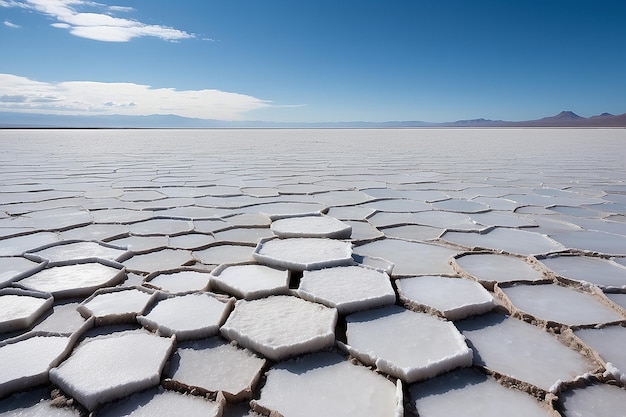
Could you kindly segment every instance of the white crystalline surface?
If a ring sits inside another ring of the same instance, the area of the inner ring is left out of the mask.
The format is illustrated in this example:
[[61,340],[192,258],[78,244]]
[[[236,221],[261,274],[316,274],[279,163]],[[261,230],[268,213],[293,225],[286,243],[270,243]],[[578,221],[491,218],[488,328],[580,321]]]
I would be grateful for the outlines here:
[[545,266],[559,275],[569,279],[587,282],[603,287],[614,287],[626,289],[626,268],[616,262],[604,259],[592,257],[574,256],[558,256],[539,260]]
[[36,297],[16,292],[12,294],[0,294],[0,333],[29,327],[43,312],[51,307],[52,303],[52,298],[48,296],[50,298]]
[[192,395],[188,395],[170,391],[160,391],[150,390],[137,394],[133,395],[119,402],[104,408],[98,412],[98,417],[167,417],[177,415],[188,417],[218,417],[222,415],[222,407],[215,402],[207,400],[201,397]]
[[352,230],[351,226],[335,218],[326,216],[308,216],[304,217],[282,219],[274,221],[271,225],[271,229],[277,236],[285,238],[292,237],[305,237],[328,238],[344,239],[350,237]]
[[335,341],[334,331],[337,318],[337,310],[290,296],[274,296],[251,301],[238,300],[234,310],[220,330],[223,336],[236,341],[241,345],[258,352],[266,357],[277,361],[287,357],[318,350],[334,345]]
[[456,324],[470,342],[475,352],[475,365],[483,366],[509,376],[532,384],[547,391],[558,381],[570,381],[586,373],[594,370],[597,366],[583,355],[559,342],[555,336],[537,327],[519,320],[493,314],[488,314]]
[[449,320],[458,320],[469,316],[482,314],[494,308],[496,304],[492,296],[478,283],[467,279],[451,278],[439,276],[424,276],[400,279],[395,282],[401,299],[409,304],[429,306],[439,311]]
[[623,348],[626,346],[626,328],[619,326],[609,326],[598,329],[581,329],[574,332],[585,343],[597,352],[605,362],[609,362],[620,371],[623,384],[626,383],[626,349]]
[[548,284],[546,285],[517,285],[501,289],[503,291],[515,307],[538,318],[564,324],[569,326],[608,323],[626,319],[609,307],[590,294],[557,285]]
[[477,254],[475,255],[467,255],[456,258],[455,261],[462,270],[482,282],[490,283],[497,282],[534,281],[545,279],[545,276],[539,271],[533,268],[527,263],[521,259],[504,255],[494,254]]
[[55,245],[38,251],[32,252],[30,254],[52,262],[67,262],[72,260],[93,259],[102,259],[114,261],[118,261],[127,254],[127,250],[102,245],[95,242],[75,242],[71,243]]
[[41,398],[49,396],[47,390],[35,390],[16,394],[0,403],[0,417],[80,417],[80,413],[77,408],[69,407],[59,407],[54,405],[51,400],[42,400]]
[[41,271],[33,275],[18,281],[19,285],[31,290],[52,293],[55,297],[72,297],[87,296],[93,293],[96,289],[107,286],[115,285],[121,282],[125,277],[124,272],[118,269],[98,263],[85,263],[72,265],[52,267]]
[[149,273],[157,271],[168,270],[174,269],[190,263],[194,260],[190,251],[184,250],[164,249],[159,251],[134,256],[128,260],[124,261],[123,264],[130,270],[139,271]]
[[159,301],[146,315],[136,317],[140,323],[150,329],[158,329],[159,333],[168,336],[176,334],[177,340],[199,339],[217,334],[219,327],[224,321],[230,309],[230,304],[221,302],[207,293],[194,293],[181,296],[171,297]]
[[89,300],[82,304],[81,309],[98,318],[110,316],[118,316],[138,314],[142,313],[146,307],[152,295],[146,291],[142,291],[137,289],[132,288],[120,291],[102,291]]
[[230,399],[237,400],[251,397],[253,388],[259,378],[266,361],[247,350],[238,348],[222,341],[218,337],[206,340],[190,343],[179,346],[171,366],[171,379],[191,387],[198,387],[211,392],[223,391]]
[[277,364],[267,372],[267,381],[262,389],[260,399],[255,401],[257,405],[269,410],[274,410],[284,417],[354,416],[365,417],[383,417],[393,416],[396,408],[396,386],[390,381],[364,367],[351,364],[338,355],[330,353],[320,353]]
[[2,245],[0,245],[0,256],[18,256],[25,252],[53,243],[58,242],[62,239],[58,234],[50,232],[40,232],[22,236],[14,237],[2,240]]
[[252,260],[254,248],[250,246],[240,245],[234,245],[225,244],[221,245],[216,245],[203,250],[193,252],[193,256],[201,262],[208,265],[219,265],[225,263],[232,263],[248,261]]
[[498,417],[502,416],[513,417],[549,417],[553,415],[534,398],[528,394],[512,389],[508,389],[501,385],[493,379],[473,369],[461,369],[410,387],[411,398],[421,417]]
[[288,271],[271,268],[263,265],[251,265],[230,265],[218,268],[212,272],[212,282],[215,287],[239,298],[244,298],[248,300],[274,295],[287,293],[289,280]]
[[10,284],[11,281],[26,274],[30,271],[32,271],[40,267],[40,264],[21,257],[0,257],[0,288]]
[[369,365],[375,365],[380,371],[399,378],[408,383],[429,378],[457,367],[463,367],[472,365],[472,350],[465,344],[465,339],[452,323],[424,313],[417,313],[395,306],[355,313],[347,317],[347,342],[350,353]]
[[563,406],[563,413],[564,417],[615,417],[624,415],[624,404],[626,404],[626,390],[618,387],[604,384],[595,384],[583,388],[579,388],[560,394],[559,399]]
[[92,411],[102,404],[154,386],[159,383],[163,367],[172,349],[174,340],[157,336],[144,331],[126,331],[84,340],[75,348],[70,357],[57,367],[50,370],[50,380],[88,409]]
[[171,293],[177,293],[207,290],[209,287],[211,278],[209,274],[197,271],[177,271],[175,272],[158,274],[151,278],[147,283],[164,291]]
[[396,296],[390,282],[389,276],[383,272],[357,266],[327,268],[314,271],[304,271],[297,294],[304,299],[337,308],[339,314],[345,314],[357,311],[395,303]]
[[78,330],[83,325],[85,320],[77,310],[79,304],[75,302],[60,304],[54,305],[52,314],[47,317],[33,328],[33,331],[39,331],[55,333],[70,334]]
[[48,371],[50,367],[66,350],[70,341],[67,336],[33,336],[17,342],[0,346],[0,389],[0,398],[9,393],[29,388],[48,381]]
[[531,255],[544,254],[562,251],[566,249],[563,245],[544,235],[538,233],[522,230],[503,228],[498,227],[484,234],[461,232],[446,232],[442,237],[444,240],[471,248],[476,247],[486,248],[496,250],[502,250],[510,253],[524,255]]
[[351,244],[346,242],[331,239],[313,238],[290,238],[286,239],[273,239],[264,241],[258,244],[253,256],[257,261],[270,266],[281,268],[304,270],[316,269],[342,265],[348,265],[352,263],[352,251]]
[[414,242],[409,242],[393,239],[384,239],[353,248],[354,252],[359,255],[365,255],[384,259],[394,264],[392,275],[397,276],[440,274],[452,274],[453,270],[448,263],[449,258],[457,254],[458,251],[440,246]]

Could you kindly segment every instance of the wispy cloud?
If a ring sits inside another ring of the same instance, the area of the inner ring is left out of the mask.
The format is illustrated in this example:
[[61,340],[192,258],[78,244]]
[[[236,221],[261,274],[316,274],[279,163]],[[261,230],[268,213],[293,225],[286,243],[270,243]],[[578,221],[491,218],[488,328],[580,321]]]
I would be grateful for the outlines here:
[[109,6],[87,0],[0,0],[0,6],[9,8],[22,8],[38,12],[57,20],[51,26],[66,29],[73,35],[93,40],[111,42],[126,42],[138,37],[154,37],[169,41],[177,41],[196,37],[196,35],[185,31],[166,26],[145,24],[137,20],[115,17],[114,13],[126,13],[134,11],[132,7],[118,6]]
[[4,20],[3,24],[8,27],[12,28],[17,29],[21,28],[21,26],[17,24],[11,22],[7,20]]
[[243,120],[245,112],[262,108],[273,107],[271,102],[247,95],[211,89],[193,90],[179,90],[172,88],[156,88],[146,85],[131,83],[112,83],[89,81],[73,81],[54,83],[42,82],[11,74],[0,74],[0,111],[26,112],[33,113],[79,115],[137,115],[170,114],[186,117],[223,120]]

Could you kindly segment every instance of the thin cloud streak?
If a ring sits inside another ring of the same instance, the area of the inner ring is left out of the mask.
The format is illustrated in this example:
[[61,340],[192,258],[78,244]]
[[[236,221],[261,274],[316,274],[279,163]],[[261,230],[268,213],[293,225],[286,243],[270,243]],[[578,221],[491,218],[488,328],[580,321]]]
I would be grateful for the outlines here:
[[[196,35],[181,30],[166,26],[146,24],[132,19],[115,17],[112,13],[119,12],[127,13],[135,10],[131,7],[119,6],[107,6],[90,1],[82,0],[27,0],[23,1],[9,0],[0,0],[0,6],[8,8],[21,8],[34,11],[56,19],[52,26],[58,28],[67,29],[72,35],[93,40],[108,42],[127,42],[134,38],[141,37],[154,37],[169,41],[177,41],[196,37]],[[78,8],[82,9],[89,8],[96,12],[79,12]],[[107,13],[100,13],[103,8]]]
[[2,23],[6,26],[10,28],[18,29],[22,27],[22,26],[13,23],[7,20],[6,20]]
[[173,114],[184,117],[223,120],[245,120],[245,112],[274,106],[270,102],[248,95],[211,89],[193,90],[179,90],[172,88],[154,88],[150,86],[132,83],[112,83],[89,81],[73,81],[54,83],[42,82],[11,74],[0,74],[0,111],[30,113],[77,115],[126,115],[137,116]]

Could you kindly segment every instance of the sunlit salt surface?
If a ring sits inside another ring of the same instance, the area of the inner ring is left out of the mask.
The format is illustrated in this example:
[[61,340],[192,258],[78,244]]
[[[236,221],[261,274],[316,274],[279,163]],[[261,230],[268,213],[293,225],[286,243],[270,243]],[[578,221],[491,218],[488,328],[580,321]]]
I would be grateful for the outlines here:
[[287,270],[283,270],[272,268],[262,265],[251,264],[241,265],[232,265],[226,264],[217,268],[211,272],[212,280],[212,284],[215,288],[237,297],[248,300],[286,293],[288,289],[289,281],[289,274]]
[[190,251],[174,249],[164,249],[159,251],[136,255],[129,259],[123,262],[127,269],[133,271],[137,271],[145,273],[149,273],[162,270],[169,270],[193,263],[194,259]]
[[0,333],[28,328],[34,321],[52,306],[53,302],[53,297],[49,294],[26,291],[14,289],[5,289],[0,291]]
[[597,252],[605,254],[621,255],[622,256],[626,255],[626,236],[609,233],[601,231],[587,230],[585,231],[569,232],[552,234],[551,238],[568,248],[576,249],[584,251]]
[[571,391],[561,394],[559,398],[562,405],[564,417],[583,417],[587,416],[600,417],[612,417],[624,415],[624,405],[626,402],[626,389],[604,384],[594,384],[581,388],[577,388]]
[[461,369],[410,387],[410,395],[420,417],[498,417],[506,415],[512,417],[553,417],[556,415],[549,411],[547,406],[526,393],[506,388],[490,377],[474,369]]
[[489,288],[492,288],[495,283],[514,282],[530,282],[542,280],[546,278],[543,273],[538,270],[533,268],[530,264],[519,258],[497,254],[465,254],[454,259],[454,262],[460,267],[461,271],[475,278]]
[[40,232],[21,236],[13,237],[3,240],[0,249],[0,256],[20,256],[22,253],[39,248],[43,246],[61,241],[61,238],[58,234],[50,232]]
[[474,364],[485,367],[516,379],[530,383],[548,392],[558,381],[571,381],[597,368],[597,364],[559,341],[556,337],[546,331],[520,320],[494,314],[488,314],[457,323],[458,327],[469,341],[474,351]]
[[405,225],[401,226],[395,226],[381,229],[385,236],[392,238],[413,241],[423,241],[434,240],[440,237],[444,231],[444,229],[433,228],[429,226],[413,225]]
[[343,267],[326,268],[314,271],[304,271],[298,290],[298,295],[304,299],[337,308],[339,314],[346,314],[361,310],[374,308],[395,303],[396,295],[391,285],[389,277],[386,273],[358,266],[347,266]]
[[397,407],[396,386],[390,381],[364,367],[351,364],[337,354],[327,353],[320,353],[280,363],[272,367],[267,373],[267,380],[261,391],[260,399],[253,401],[256,410],[268,412],[275,411],[286,417],[353,416],[374,417],[378,416],[383,417],[393,416]]
[[484,234],[461,232],[447,232],[443,234],[442,238],[446,241],[470,248],[482,248],[508,252],[513,254],[526,255],[531,255],[544,254],[562,251],[566,249],[563,245],[542,234],[523,230],[503,228],[496,228]]
[[332,238],[339,239],[349,238],[352,232],[352,228],[343,222],[335,218],[327,216],[307,216],[307,217],[280,219],[272,222],[271,227],[272,232],[281,238],[298,237]]
[[36,262],[20,257],[0,257],[0,288],[8,285],[13,281],[26,276],[30,275],[44,267],[44,263]]
[[74,398],[90,411],[105,403],[157,385],[160,380],[161,372],[172,350],[174,339],[160,337],[144,331],[126,331],[85,339],[74,349],[70,357],[50,371],[50,380],[65,392]]
[[347,350],[366,364],[375,366],[381,371],[399,378],[409,383],[429,378],[455,368],[470,366],[472,362],[472,350],[468,348],[463,337],[452,323],[424,313],[417,313],[395,306],[391,306],[378,309],[355,313],[347,317]]
[[519,285],[501,288],[504,293],[514,306],[524,312],[532,315],[537,318],[564,324],[570,326],[587,325],[608,323],[626,320],[626,318],[603,302],[600,298],[584,292],[554,284],[530,285]]
[[68,406],[60,407],[53,403],[52,400],[48,399],[49,393],[47,389],[37,389],[29,391],[17,393],[7,398],[0,401],[0,417],[79,417],[80,413],[77,408]]
[[170,365],[170,379],[189,387],[202,389],[212,393],[221,392],[231,401],[239,401],[243,399],[252,397],[252,391],[260,377],[262,369],[265,365],[266,361],[247,350],[238,348],[217,338],[213,338],[179,345]]
[[63,303],[56,303],[52,309],[52,313],[34,327],[33,331],[67,334],[71,334],[79,330],[84,324],[85,320],[77,310],[79,303],[77,302],[67,302]]
[[131,323],[135,322],[136,316],[143,313],[150,301],[154,298],[154,294],[148,290],[135,288],[125,289],[116,288],[114,289],[102,289],[97,291],[90,297],[83,302],[77,309],[86,318],[93,316],[97,325],[106,325],[123,323],[127,322]]
[[223,263],[233,263],[251,261],[253,257],[254,247],[245,245],[223,244],[217,244],[206,249],[193,252],[193,257],[204,264],[209,265],[219,265]]
[[344,265],[348,265],[352,263],[352,248],[350,243],[338,240],[318,238],[290,238],[286,239],[271,239],[261,241],[257,246],[254,252],[254,258],[259,262],[274,267],[301,270],[319,269],[320,268]]
[[411,308],[424,309],[429,312],[429,307],[449,320],[456,320],[485,313],[493,309],[496,304],[494,298],[478,283],[467,279],[451,278],[439,276],[421,276],[423,277],[404,278],[396,281],[400,299]]
[[573,280],[595,284],[602,288],[609,288],[613,287],[617,288],[626,289],[626,267],[623,266],[613,261],[594,257],[570,256],[559,256],[540,259],[540,262],[548,268],[563,277]]
[[99,244],[95,242],[70,242],[47,247],[47,248],[31,252],[28,254],[45,261],[46,260],[52,263],[62,264],[71,262],[101,259],[112,261],[120,261],[129,256],[126,250],[108,245]]
[[207,273],[193,270],[180,270],[176,271],[155,273],[147,278],[145,282],[146,286],[171,293],[182,293],[196,291],[207,291],[210,287],[211,276]]
[[266,298],[250,301],[241,300],[237,302],[234,310],[220,330],[222,335],[273,360],[279,360],[304,353],[315,351],[332,346],[335,341],[335,326],[337,319],[337,310],[290,296],[273,296]]
[[605,362],[610,363],[614,369],[610,369],[614,373],[620,373],[616,377],[626,384],[626,351],[623,346],[626,346],[626,327],[618,326],[609,326],[598,329],[582,329],[575,331],[575,335],[597,352]]

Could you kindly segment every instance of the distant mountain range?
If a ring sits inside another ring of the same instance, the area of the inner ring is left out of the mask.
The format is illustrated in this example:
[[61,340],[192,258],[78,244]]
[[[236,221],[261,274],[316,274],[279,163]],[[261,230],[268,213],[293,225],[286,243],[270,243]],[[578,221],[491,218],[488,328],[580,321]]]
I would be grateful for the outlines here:
[[586,118],[578,115],[571,111],[563,111],[556,115],[535,120],[519,121],[509,121],[482,119],[460,120],[452,122],[434,123],[419,121],[359,122],[336,122],[302,123],[251,121],[227,121],[187,118],[174,115],[126,116],[119,115],[95,116],[73,116],[0,112],[0,128],[378,128],[457,127],[461,128],[474,127],[478,128],[489,127],[619,127],[626,128],[626,113],[619,115],[614,115],[606,113]]

